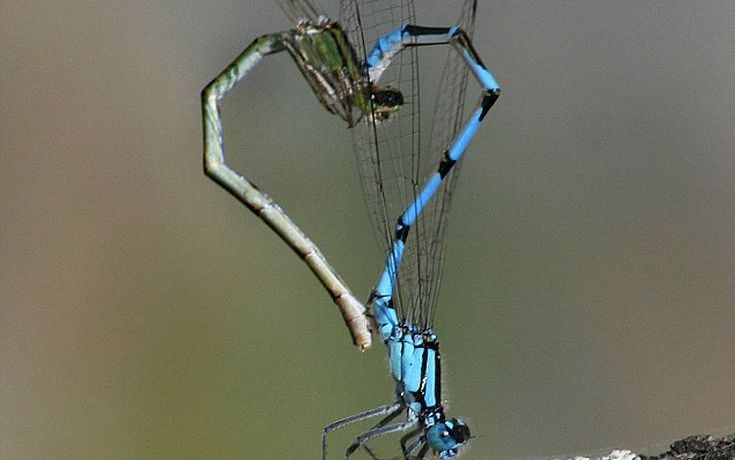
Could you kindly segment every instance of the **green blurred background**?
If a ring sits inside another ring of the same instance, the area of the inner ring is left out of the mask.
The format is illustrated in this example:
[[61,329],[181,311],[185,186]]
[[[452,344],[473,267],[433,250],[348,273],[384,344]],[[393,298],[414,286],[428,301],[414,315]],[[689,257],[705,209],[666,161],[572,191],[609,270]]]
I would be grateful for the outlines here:
[[[4,459],[167,459],[318,458],[320,428],[332,420],[389,401],[393,391],[380,344],[362,355],[353,348],[334,306],[303,264],[253,215],[202,174],[199,92],[254,36],[291,27],[274,3],[250,1],[178,2],[3,1],[0,12],[0,303],[0,456]],[[444,353],[446,393],[453,413],[468,418],[476,435],[464,459],[536,458],[559,453],[581,453],[608,446],[645,446],[692,433],[726,430],[735,424],[735,1],[544,1],[481,1],[475,46],[501,82],[504,93],[468,154],[453,210],[441,304],[437,320]],[[348,130],[340,120],[323,111],[287,56],[267,60],[224,105],[230,156],[293,215],[361,298],[368,294],[382,264],[361,199]],[[420,23],[443,26],[456,17],[458,2],[418,1]],[[356,432],[333,437],[336,455]]]

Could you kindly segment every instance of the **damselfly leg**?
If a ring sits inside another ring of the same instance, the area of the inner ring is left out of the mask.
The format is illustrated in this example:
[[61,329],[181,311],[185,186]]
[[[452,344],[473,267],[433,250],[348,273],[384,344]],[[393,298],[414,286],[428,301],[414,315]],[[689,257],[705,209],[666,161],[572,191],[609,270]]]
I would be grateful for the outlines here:
[[341,429],[347,426],[367,420],[371,418],[386,414],[385,418],[378,423],[376,427],[388,422],[401,414],[404,409],[404,402],[400,399],[393,403],[381,406],[335,421],[325,426],[322,431],[322,460],[326,460],[327,450],[327,435],[331,432]]

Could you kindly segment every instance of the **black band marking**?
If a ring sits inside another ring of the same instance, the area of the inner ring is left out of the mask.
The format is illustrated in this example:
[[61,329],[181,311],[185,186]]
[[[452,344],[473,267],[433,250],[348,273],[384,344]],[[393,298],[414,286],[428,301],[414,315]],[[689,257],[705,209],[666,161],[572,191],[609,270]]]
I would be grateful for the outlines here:
[[449,155],[449,151],[445,150],[437,172],[442,180],[449,172],[455,164],[456,160],[452,159]]
[[481,104],[482,110],[479,119],[480,123],[481,122],[490,109],[498,99],[500,94],[500,89],[494,89],[487,92],[483,97]]
[[401,240],[404,244],[406,241],[411,227],[403,223],[400,218],[396,226],[395,235],[396,240]]
[[430,35],[444,35],[448,34],[451,29],[444,27],[427,27],[412,25],[406,25],[404,28],[404,32],[406,32],[413,36]]

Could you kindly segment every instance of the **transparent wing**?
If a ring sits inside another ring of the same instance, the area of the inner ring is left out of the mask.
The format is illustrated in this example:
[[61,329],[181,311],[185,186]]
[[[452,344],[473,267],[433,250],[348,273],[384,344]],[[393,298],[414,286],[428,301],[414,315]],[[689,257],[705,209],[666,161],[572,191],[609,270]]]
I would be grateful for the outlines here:
[[[418,298],[418,304],[413,307],[425,315],[421,319],[428,325],[432,325],[441,282],[444,256],[444,246],[450,205],[463,161],[459,161],[445,178],[442,189],[425,210],[419,223],[424,227],[418,232],[417,251],[419,286],[423,291]],[[436,95],[431,122],[430,136],[428,152],[436,157],[433,161],[431,172],[437,166],[439,153],[448,147],[467,121],[465,105],[469,71],[465,63],[456,51],[448,49]],[[466,31],[469,37],[473,39],[477,4],[477,0],[464,0],[459,18],[455,24]]]
[[[447,56],[437,90],[431,94],[421,94],[419,82],[419,51],[416,46],[406,49],[396,57],[381,78],[380,85],[397,87],[403,94],[404,106],[386,123],[377,125],[365,117],[353,129],[355,148],[364,195],[374,228],[386,255],[391,243],[396,220],[417,196],[427,177],[435,172],[442,153],[456,136],[464,121],[463,112],[468,73],[465,65],[456,52],[447,48]],[[402,318],[421,326],[432,326],[441,277],[446,221],[456,176],[456,166],[444,181],[442,187],[414,225],[409,236],[394,295],[394,302]],[[343,0],[340,9],[340,23],[347,33],[362,62],[378,38],[405,24],[416,24],[413,1],[385,0]],[[440,24],[441,26],[458,25],[471,35],[473,31],[477,0],[465,0],[462,5],[460,20],[457,24]],[[426,99],[436,98],[431,125],[421,122],[422,95]],[[427,61],[426,70],[434,73],[437,66]],[[429,129],[428,136],[421,129]]]
[[[394,226],[398,218],[412,200],[418,183],[418,173],[410,163],[420,160],[420,147],[417,141],[420,137],[420,103],[418,83],[418,51],[414,48],[409,48],[396,56],[381,78],[380,85],[400,89],[403,95],[404,104],[397,113],[392,114],[388,122],[376,126],[368,117],[363,117],[353,129],[352,133],[363,193],[375,233],[382,245],[384,256],[388,253],[392,240]],[[378,39],[403,25],[416,23],[413,1],[399,0],[345,0],[341,2],[340,23],[347,33],[360,61],[363,62]],[[410,305],[409,296],[410,290],[398,288],[394,295],[393,300],[400,314],[404,315],[401,305]],[[413,272],[415,261],[404,258],[400,273]],[[366,71],[363,77],[371,85],[369,76]],[[402,276],[397,280],[400,286],[404,285]]]
[[[418,157],[419,148],[406,141],[418,135],[418,125],[419,113],[417,75],[418,70],[417,49],[408,49],[398,55],[381,78],[380,84],[398,88],[403,92],[404,106],[392,116],[389,122],[378,127],[365,117],[353,128],[353,138],[363,192],[376,234],[387,250],[391,242],[392,230],[396,220],[407,203],[406,198],[409,194],[412,176],[411,171],[405,171],[402,164],[404,160]],[[415,15],[412,0],[342,0],[340,8],[340,23],[350,39],[360,62],[364,62],[366,57],[378,39],[405,24],[415,24]],[[366,71],[363,77],[366,82],[371,81]]]
[[325,11],[319,4],[309,0],[277,0],[277,2],[281,8],[294,25],[305,18],[314,22],[321,16],[326,16]]

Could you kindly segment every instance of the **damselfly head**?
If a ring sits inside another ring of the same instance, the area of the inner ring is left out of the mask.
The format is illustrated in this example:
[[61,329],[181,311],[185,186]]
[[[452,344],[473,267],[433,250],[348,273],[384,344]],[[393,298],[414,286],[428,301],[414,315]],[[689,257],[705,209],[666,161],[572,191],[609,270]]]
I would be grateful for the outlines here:
[[426,440],[431,448],[437,451],[441,460],[452,459],[458,454],[460,447],[466,443],[471,437],[469,428],[462,419],[453,418],[435,424],[427,428],[425,434]]
[[385,122],[390,116],[390,115],[398,110],[404,102],[403,95],[399,90],[389,86],[383,87],[374,86],[371,92],[371,96],[372,112],[376,123]]

